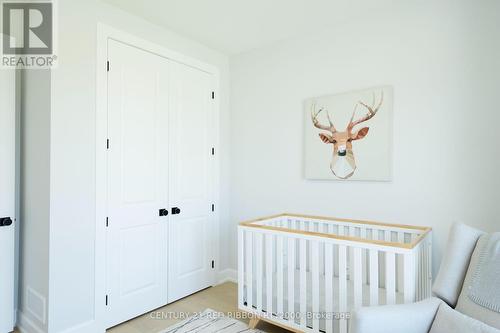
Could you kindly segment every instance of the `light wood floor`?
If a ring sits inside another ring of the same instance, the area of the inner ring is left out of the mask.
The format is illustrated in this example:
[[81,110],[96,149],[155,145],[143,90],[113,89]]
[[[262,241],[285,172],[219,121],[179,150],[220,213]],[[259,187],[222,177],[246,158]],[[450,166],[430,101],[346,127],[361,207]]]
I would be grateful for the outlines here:
[[[237,305],[237,285],[233,283],[224,283],[224,284],[209,288],[149,313],[136,318],[108,330],[109,333],[157,333],[166,328],[184,319],[166,318],[169,314],[176,313],[190,313],[203,311],[208,308],[225,313],[234,313],[238,312]],[[283,333],[287,331],[261,321],[257,328],[265,332],[278,333]]]

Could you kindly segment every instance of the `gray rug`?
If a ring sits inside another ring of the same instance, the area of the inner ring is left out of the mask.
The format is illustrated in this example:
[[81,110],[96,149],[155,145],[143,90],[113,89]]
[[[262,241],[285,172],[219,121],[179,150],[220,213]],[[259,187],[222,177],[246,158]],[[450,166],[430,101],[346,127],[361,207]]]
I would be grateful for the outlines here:
[[232,318],[229,318],[218,312],[211,309],[207,309],[200,314],[191,317],[158,333],[214,333],[218,332],[223,333],[251,333],[264,332],[256,329],[248,329],[247,324]]

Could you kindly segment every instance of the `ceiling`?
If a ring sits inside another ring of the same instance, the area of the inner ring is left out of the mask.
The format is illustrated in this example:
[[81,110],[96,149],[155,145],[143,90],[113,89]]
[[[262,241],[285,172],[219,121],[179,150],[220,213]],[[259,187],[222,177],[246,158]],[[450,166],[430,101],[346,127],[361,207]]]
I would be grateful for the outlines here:
[[310,32],[340,23],[349,18],[357,17],[360,11],[369,10],[376,6],[378,7],[392,0],[243,0],[102,0],[105,2],[142,17],[152,23],[169,29],[228,55],[233,55],[264,46],[279,41],[288,39],[296,35]]

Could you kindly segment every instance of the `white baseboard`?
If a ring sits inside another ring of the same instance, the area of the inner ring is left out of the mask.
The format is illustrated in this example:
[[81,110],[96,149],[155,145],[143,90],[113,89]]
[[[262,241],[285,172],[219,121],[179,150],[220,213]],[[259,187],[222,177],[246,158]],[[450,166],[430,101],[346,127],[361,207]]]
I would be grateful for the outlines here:
[[[17,314],[17,320],[16,327],[20,333],[45,333],[44,329],[40,327],[20,311],[18,309]],[[77,333],[100,332],[105,332],[105,329],[97,327],[97,322],[93,320],[85,322],[69,328],[61,332],[64,333]]]
[[226,269],[218,272],[217,280],[217,284],[221,284],[226,282],[230,282],[237,283],[238,279],[238,275],[237,270],[231,269]]
[[[16,314],[17,320],[16,326],[20,333],[45,333],[45,330],[39,326],[20,311],[18,310]],[[238,275],[237,270],[231,269],[225,269],[217,273],[217,284],[229,282],[237,283],[238,279]],[[95,322],[88,322],[78,326],[65,331],[65,333],[74,332],[88,332],[90,327],[92,327]]]
[[45,329],[41,328],[30,319],[26,316],[20,311],[18,309],[17,314],[17,321],[16,326],[20,333],[45,333]]

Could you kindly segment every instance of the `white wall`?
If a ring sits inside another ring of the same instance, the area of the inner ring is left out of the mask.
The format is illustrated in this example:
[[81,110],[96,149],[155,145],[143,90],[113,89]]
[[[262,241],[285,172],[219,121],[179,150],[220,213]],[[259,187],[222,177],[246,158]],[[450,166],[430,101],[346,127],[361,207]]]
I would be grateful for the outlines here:
[[96,1],[58,1],[58,67],[52,70],[51,150],[50,249],[49,310],[48,318],[49,332],[64,332],[69,329],[78,332],[91,331],[90,327],[94,324],[94,274],[95,204],[94,200],[95,192],[95,87]]
[[49,215],[50,153],[50,112],[51,108],[50,93],[50,86],[51,76],[49,70],[23,70],[21,77],[21,100],[20,165],[20,201],[19,208],[20,212],[18,225],[19,231],[19,263],[18,286],[19,290],[18,311],[18,317],[23,328],[32,329],[32,325],[40,328],[47,329],[47,318],[46,318],[49,287]]
[[[500,6],[498,1],[396,1],[392,7],[364,13],[346,20],[344,24],[316,34],[303,36],[231,58],[231,172],[232,267],[236,269],[236,221],[281,212],[293,212],[431,226],[435,232],[435,269],[439,263],[451,222],[461,221],[485,230],[498,230],[498,200],[500,157],[500,135],[495,126],[500,120],[498,104],[498,89],[500,82]],[[394,172],[392,182],[360,182],[308,181],[304,180],[303,143],[303,100],[310,97],[385,84],[394,86]]]
[[[50,270],[48,330],[52,332],[90,332],[99,331],[99,325],[95,322],[96,314],[94,306],[94,268],[96,254],[94,250],[95,230],[95,126],[96,42],[97,22],[104,23],[218,67],[221,72],[222,88],[218,95],[222,98],[221,117],[222,139],[223,145],[219,150],[222,154],[222,199],[220,205],[222,212],[227,212],[228,189],[227,175],[229,166],[227,153],[228,149],[224,143],[228,141],[228,58],[196,43],[95,0],[66,0],[58,2],[59,47],[58,54],[59,66],[52,70],[52,88],[50,178]],[[220,267],[227,266],[228,258],[223,251]],[[221,229],[227,221],[227,213],[222,215]]]

